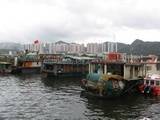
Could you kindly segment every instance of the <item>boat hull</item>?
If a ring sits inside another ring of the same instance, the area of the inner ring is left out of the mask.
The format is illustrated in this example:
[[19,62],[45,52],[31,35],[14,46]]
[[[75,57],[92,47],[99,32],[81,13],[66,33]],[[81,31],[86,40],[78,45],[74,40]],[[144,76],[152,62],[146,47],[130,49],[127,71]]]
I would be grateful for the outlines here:
[[102,96],[98,94],[94,93],[93,92],[84,90],[85,91],[81,91],[81,96],[84,96],[89,98],[102,99],[114,99],[118,97],[121,97],[119,96]]
[[2,75],[6,74],[10,74],[12,70],[10,69],[6,69],[4,70],[0,70],[0,74]]
[[144,85],[140,85],[139,88],[140,93],[144,94],[145,95],[159,96],[160,96],[160,87],[158,86],[152,86]]
[[50,72],[42,71],[42,75],[45,77],[81,77],[86,75],[87,73],[86,74],[81,72],[64,72],[62,73],[63,72],[59,73]]
[[16,68],[11,72],[14,73],[18,73],[27,74],[31,74],[40,73],[40,67],[22,67],[20,68]]

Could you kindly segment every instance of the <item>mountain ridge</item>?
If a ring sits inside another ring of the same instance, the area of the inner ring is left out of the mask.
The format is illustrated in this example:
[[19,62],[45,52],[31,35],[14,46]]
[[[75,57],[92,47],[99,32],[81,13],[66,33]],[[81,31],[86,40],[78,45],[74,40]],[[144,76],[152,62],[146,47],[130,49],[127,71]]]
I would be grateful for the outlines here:
[[[160,55],[160,42],[156,42],[146,41],[146,42],[142,40],[138,39],[137,39],[130,44],[118,43],[118,52],[124,52],[128,54],[143,55],[147,55],[151,54]],[[122,46],[123,44],[123,48]]]
[[[118,48],[118,52],[127,53],[127,54],[142,55],[150,55],[148,54],[160,55],[160,42],[155,42],[157,41],[153,42],[149,41],[145,41],[138,39],[134,40],[131,44],[127,44],[119,42],[117,44]],[[23,45],[19,43],[9,42],[1,42],[0,45],[0,51],[2,50],[19,51],[23,50]],[[69,44],[69,43],[62,41],[57,41],[56,44],[60,44],[61,43],[65,44]]]

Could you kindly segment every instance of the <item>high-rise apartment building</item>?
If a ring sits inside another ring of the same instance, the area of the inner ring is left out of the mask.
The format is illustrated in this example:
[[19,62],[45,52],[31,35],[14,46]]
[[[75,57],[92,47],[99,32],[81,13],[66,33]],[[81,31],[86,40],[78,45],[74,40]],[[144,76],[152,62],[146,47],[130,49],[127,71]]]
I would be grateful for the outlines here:
[[69,51],[67,52],[72,53],[84,53],[85,51],[85,49],[84,44],[80,44],[73,43],[69,44]]
[[71,43],[67,43],[62,41],[59,41],[55,43],[43,43],[25,44],[24,47],[25,51],[27,49],[31,51],[40,51],[38,52],[43,54],[63,53],[86,53],[84,52],[96,54],[100,53],[109,52],[117,52],[117,43],[113,42],[96,43],[88,43],[86,47],[85,48],[84,44]]
[[102,43],[88,43],[87,46],[87,53],[95,53],[93,54],[108,52],[117,52],[117,43],[113,42],[106,42]]
[[102,52],[103,49],[102,48],[103,44],[99,43],[101,44],[97,43],[88,43],[87,46],[87,53],[96,53],[94,54],[98,53],[102,53],[103,51]]

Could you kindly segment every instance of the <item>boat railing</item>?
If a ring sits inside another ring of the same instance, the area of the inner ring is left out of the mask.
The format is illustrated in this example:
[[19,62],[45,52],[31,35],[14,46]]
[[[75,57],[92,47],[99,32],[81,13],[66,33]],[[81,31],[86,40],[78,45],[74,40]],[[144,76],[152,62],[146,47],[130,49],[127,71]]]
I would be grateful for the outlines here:
[[94,59],[96,60],[92,60],[91,63],[105,63],[110,62],[108,63],[116,62],[120,62],[121,63],[125,61],[121,60],[108,60],[98,59]]
[[22,61],[40,61],[40,59],[38,58],[20,58],[17,60]]
[[80,61],[60,61],[56,60],[58,61],[52,60],[44,60],[43,63],[57,64],[88,64],[88,62]]

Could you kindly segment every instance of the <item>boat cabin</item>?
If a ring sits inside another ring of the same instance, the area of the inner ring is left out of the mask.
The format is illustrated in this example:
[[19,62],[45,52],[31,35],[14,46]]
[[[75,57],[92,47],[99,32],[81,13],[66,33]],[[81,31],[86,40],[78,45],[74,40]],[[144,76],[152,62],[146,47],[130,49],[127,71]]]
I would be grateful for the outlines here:
[[48,76],[77,76],[86,75],[88,72],[88,62],[92,59],[88,57],[68,56],[70,55],[66,56],[65,56],[53,54],[53,56],[49,59],[45,59],[43,60],[43,64],[41,69],[42,73],[48,74],[46,75]]
[[106,59],[100,60],[102,59],[94,60],[89,64],[89,73],[93,73],[106,74],[120,75],[123,76],[124,79],[130,80],[135,79],[140,79],[138,78],[144,76],[145,72],[144,74],[144,64],[143,64],[139,62],[127,62],[126,59],[126,55],[122,53],[117,53],[113,52],[115,53],[108,53],[106,57],[104,58]]
[[160,86],[160,75],[156,74],[150,75],[151,74],[147,75],[147,76],[148,77],[144,78],[144,85],[155,86]]
[[147,75],[147,76],[144,80],[144,81],[143,85],[139,86],[139,88],[140,92],[146,94],[150,95],[159,96],[160,94],[160,75],[158,74],[150,74],[152,75]]
[[145,73],[146,75],[150,73],[160,73],[160,63],[158,59],[158,56],[154,55],[150,55],[146,56],[143,56],[141,59],[141,64],[142,62],[145,66]]

